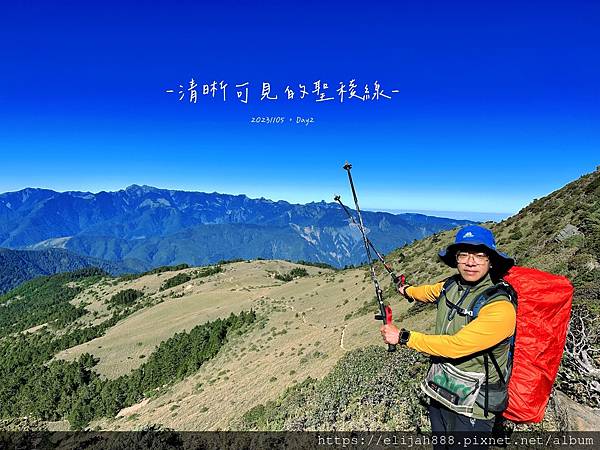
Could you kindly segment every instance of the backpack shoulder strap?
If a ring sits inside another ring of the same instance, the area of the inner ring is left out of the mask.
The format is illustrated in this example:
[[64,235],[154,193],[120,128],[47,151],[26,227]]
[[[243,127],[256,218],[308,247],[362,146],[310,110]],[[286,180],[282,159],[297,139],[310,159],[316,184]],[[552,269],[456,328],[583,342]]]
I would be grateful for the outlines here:
[[457,284],[457,277],[456,275],[452,275],[444,280],[442,291],[446,291],[452,287],[453,285]]
[[442,289],[438,298],[435,302],[436,306],[438,304],[441,298],[445,297],[445,293],[453,286],[458,283],[457,279],[457,275],[452,275],[444,280],[444,283]]
[[469,314],[469,321],[474,320],[478,315],[482,307],[487,305],[492,300],[498,297],[506,297],[516,308],[517,302],[517,294],[510,284],[503,280],[502,279],[499,283],[487,289],[473,301],[469,308],[472,314]]

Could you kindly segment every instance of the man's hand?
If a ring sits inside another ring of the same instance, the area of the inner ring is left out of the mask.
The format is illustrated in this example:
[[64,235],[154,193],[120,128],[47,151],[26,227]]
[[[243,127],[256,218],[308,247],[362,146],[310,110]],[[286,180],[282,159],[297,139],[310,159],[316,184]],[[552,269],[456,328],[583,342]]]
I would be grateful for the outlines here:
[[399,283],[395,286],[397,287],[397,290],[402,296],[406,297],[405,289],[410,285],[402,285]]
[[400,331],[395,325],[391,324],[381,325],[380,331],[382,336],[385,343],[395,345],[399,344],[399,335]]

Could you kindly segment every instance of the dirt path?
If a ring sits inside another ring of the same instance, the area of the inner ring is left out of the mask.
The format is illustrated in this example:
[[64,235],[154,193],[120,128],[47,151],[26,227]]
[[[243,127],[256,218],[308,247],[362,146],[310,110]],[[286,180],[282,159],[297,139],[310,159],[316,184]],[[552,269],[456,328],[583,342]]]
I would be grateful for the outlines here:
[[117,417],[124,417],[129,416],[133,414],[144,407],[145,406],[150,402],[150,398],[146,398],[139,403],[122,409],[117,415]]
[[343,329],[342,330],[340,341],[340,348],[344,350],[346,350],[344,346],[344,339],[345,333],[347,326],[348,325],[344,325]]

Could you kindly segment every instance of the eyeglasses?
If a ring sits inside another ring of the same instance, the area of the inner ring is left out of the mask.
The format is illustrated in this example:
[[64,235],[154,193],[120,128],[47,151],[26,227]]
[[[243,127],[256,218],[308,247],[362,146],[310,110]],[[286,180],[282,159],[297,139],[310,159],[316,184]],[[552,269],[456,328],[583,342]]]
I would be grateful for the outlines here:
[[488,254],[482,253],[473,253],[461,251],[456,254],[456,259],[458,263],[468,263],[469,257],[473,257],[473,262],[477,265],[483,264],[489,260]]

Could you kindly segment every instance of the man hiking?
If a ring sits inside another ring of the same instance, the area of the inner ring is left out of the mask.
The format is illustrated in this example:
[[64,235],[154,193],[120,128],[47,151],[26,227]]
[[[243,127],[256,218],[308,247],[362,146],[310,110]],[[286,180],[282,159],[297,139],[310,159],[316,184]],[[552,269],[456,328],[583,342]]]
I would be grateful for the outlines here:
[[[381,326],[381,333],[386,343],[403,345],[432,356],[432,364],[421,388],[430,397],[429,414],[433,433],[438,439],[435,449],[460,444],[458,440],[465,436],[490,437],[496,415],[503,411],[507,403],[507,386],[510,369],[509,353],[516,323],[516,308],[506,290],[497,288],[498,281],[514,264],[514,260],[496,249],[495,239],[491,231],[480,226],[468,226],[459,230],[453,243],[439,253],[441,260],[450,267],[457,268],[458,273],[444,281],[432,285],[410,286],[398,286],[399,292],[408,298],[424,302],[437,302],[437,310],[435,334],[429,335],[415,331],[399,330],[393,323]],[[477,448],[488,448],[484,445]]]

